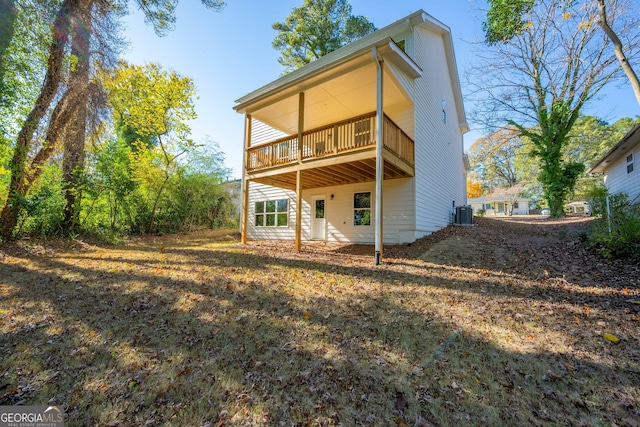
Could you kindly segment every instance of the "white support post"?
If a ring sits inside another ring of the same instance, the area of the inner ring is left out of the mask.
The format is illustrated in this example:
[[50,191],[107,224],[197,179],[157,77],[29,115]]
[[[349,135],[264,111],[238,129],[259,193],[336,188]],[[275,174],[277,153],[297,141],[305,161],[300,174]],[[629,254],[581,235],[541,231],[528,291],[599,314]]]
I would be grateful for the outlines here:
[[300,252],[301,246],[301,237],[302,215],[302,173],[300,166],[302,162],[303,146],[304,116],[304,94],[302,91],[299,95],[298,126],[298,152],[297,156],[298,160],[298,169],[296,172],[296,218],[295,241],[295,250]]
[[382,192],[384,171],[383,146],[383,62],[378,56],[375,46],[372,50],[372,58],[376,66],[377,77],[376,128],[376,173],[375,218],[375,266],[381,263],[383,248],[383,201]]
[[245,119],[244,151],[243,154],[243,165],[242,172],[243,170],[242,183],[242,207],[241,230],[241,243],[246,245],[247,239],[248,215],[249,184],[248,171],[248,152],[251,142],[251,132],[252,118],[250,114],[246,114]]

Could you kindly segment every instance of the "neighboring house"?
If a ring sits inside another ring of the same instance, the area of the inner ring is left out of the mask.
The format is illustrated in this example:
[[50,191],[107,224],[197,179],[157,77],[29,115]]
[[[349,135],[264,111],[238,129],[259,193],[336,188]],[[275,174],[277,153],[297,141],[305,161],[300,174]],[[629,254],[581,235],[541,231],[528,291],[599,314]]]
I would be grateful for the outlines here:
[[466,204],[466,174],[468,162],[463,153],[463,132],[468,132],[450,29],[421,10],[335,51],[256,90],[237,100],[234,110],[245,115],[245,142],[243,200],[243,239],[294,239],[299,250],[302,239],[334,242],[374,243],[378,262],[382,243],[395,244],[411,242],[448,225],[456,206]]
[[474,215],[478,215],[481,210],[485,210],[485,215],[529,215],[529,204],[530,200],[525,198],[516,198],[505,196],[483,196],[478,198],[470,198],[467,202],[472,207]]
[[570,210],[572,213],[577,214],[583,214],[590,215],[591,213],[590,205],[588,201],[581,200],[579,201],[575,201],[567,204],[567,210]]
[[626,193],[632,203],[640,203],[640,124],[636,124],[620,141],[599,160],[592,166],[589,172],[593,174],[600,173],[604,175],[604,182],[610,193]]

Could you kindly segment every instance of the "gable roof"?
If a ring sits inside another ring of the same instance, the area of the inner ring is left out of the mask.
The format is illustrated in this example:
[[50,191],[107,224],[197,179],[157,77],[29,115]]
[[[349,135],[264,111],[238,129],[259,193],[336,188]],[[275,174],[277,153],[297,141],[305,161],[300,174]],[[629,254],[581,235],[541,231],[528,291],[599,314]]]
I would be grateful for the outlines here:
[[627,153],[627,151],[640,143],[640,124],[636,124],[623,138],[589,169],[588,173],[602,173],[614,162]]
[[396,44],[391,37],[403,30],[411,30],[417,26],[422,26],[443,36],[445,50],[450,79],[455,99],[455,105],[460,121],[459,126],[463,132],[468,131],[457,67],[450,28],[422,10],[420,10],[401,19],[358,40],[348,44],[310,63],[263,86],[236,100],[235,110],[240,113],[248,113],[271,100],[279,99],[289,93],[304,91],[305,81],[312,80],[329,71],[338,70],[348,62],[360,58],[371,62],[371,52],[374,48],[379,54],[383,54],[411,78],[421,77],[424,71],[403,51]]

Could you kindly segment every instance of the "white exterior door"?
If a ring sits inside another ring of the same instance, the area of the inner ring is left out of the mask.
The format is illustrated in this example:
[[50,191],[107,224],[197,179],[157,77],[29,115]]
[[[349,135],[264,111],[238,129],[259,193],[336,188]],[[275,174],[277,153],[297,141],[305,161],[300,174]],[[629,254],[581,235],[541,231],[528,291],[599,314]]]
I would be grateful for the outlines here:
[[312,240],[326,240],[326,231],[325,208],[325,200],[324,196],[317,196],[313,198],[312,213],[311,236]]

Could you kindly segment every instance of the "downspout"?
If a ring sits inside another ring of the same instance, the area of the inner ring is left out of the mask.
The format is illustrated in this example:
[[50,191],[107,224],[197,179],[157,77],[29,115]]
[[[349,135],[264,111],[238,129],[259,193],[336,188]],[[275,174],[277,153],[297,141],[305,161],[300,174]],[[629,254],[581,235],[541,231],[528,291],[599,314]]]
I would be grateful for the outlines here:
[[379,265],[381,262],[383,243],[383,224],[382,193],[383,173],[384,169],[382,151],[383,141],[383,61],[378,57],[378,53],[375,45],[372,49],[372,59],[376,66],[377,81],[376,112],[376,180],[375,203],[375,265]]

